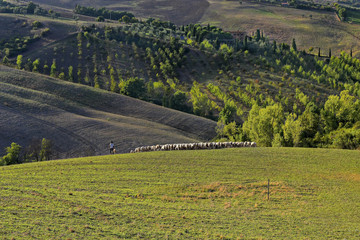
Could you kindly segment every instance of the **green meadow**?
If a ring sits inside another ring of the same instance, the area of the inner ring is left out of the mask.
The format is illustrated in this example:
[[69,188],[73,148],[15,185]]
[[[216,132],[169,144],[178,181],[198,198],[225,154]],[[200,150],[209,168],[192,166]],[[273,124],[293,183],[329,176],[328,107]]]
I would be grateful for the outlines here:
[[[2,239],[182,239],[360,239],[360,151],[290,148],[240,148],[235,149],[159,152],[142,153],[72,159],[0,167],[0,235]],[[270,199],[268,200],[268,179],[270,179]]]

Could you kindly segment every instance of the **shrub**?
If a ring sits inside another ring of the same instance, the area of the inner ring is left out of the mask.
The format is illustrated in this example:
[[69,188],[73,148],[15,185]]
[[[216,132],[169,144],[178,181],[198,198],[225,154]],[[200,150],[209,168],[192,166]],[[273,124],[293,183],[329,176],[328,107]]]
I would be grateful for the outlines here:
[[7,154],[2,159],[2,161],[1,161],[3,165],[9,165],[18,163],[22,163],[21,162],[20,156],[21,146],[13,142],[10,147],[8,147],[5,149]]
[[43,24],[42,23],[38,21],[34,21],[32,24],[32,28],[35,29],[37,29],[43,27]]

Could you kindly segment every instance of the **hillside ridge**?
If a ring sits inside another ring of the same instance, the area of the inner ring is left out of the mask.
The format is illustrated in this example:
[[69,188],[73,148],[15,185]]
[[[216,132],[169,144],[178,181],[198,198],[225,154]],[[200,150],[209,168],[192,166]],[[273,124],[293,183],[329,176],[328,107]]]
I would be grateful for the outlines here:
[[[59,80],[39,74],[12,69],[4,66],[0,66],[0,94],[1,98],[0,109],[3,119],[0,124],[2,129],[9,129],[2,136],[0,144],[1,150],[13,141],[26,145],[34,136],[40,138],[45,136],[50,139],[57,135],[61,144],[57,148],[60,157],[81,156],[81,154],[75,154],[78,149],[84,148],[88,155],[106,154],[107,142],[116,138],[118,152],[127,152],[132,148],[142,145],[182,141],[188,142],[212,139],[215,135],[215,129],[216,123],[207,119],[169,109],[126,96],[121,95]],[[86,129],[95,129],[99,132],[101,136],[92,136],[97,134],[84,131]],[[69,143],[59,138],[70,138],[75,138],[74,143]],[[68,154],[63,155],[66,149],[70,150]],[[61,147],[61,146],[78,145],[80,146]],[[136,129],[137,133],[130,134]],[[40,132],[35,134],[36,128]],[[10,121],[11,117],[15,121]],[[29,130],[25,127],[29,125]]]

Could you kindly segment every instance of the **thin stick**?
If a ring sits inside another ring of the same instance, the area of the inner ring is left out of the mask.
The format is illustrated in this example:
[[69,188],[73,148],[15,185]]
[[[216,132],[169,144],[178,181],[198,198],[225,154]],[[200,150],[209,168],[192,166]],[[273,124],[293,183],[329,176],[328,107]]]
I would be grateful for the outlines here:
[[270,200],[270,179],[268,179],[268,200]]

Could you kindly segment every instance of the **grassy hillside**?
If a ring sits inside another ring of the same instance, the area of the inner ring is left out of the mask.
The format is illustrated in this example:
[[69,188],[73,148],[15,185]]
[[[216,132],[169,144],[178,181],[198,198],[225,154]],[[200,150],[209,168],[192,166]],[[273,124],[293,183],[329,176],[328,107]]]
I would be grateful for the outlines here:
[[138,146],[161,143],[178,142],[188,142],[212,139],[215,135],[215,122],[188,114],[168,109],[128,97],[93,88],[66,82],[41,75],[0,66],[0,109],[1,115],[0,124],[2,131],[0,139],[0,147],[1,151],[12,142],[17,142],[25,148],[33,138],[44,138],[51,139],[54,143],[57,157],[64,157],[103,154],[107,153],[107,145],[110,140],[115,141],[118,152],[127,152]]
[[[238,1],[208,0],[186,1],[156,1],[152,0],[124,1],[109,0],[104,2],[83,0],[75,1],[49,1],[37,0],[33,2],[41,4],[47,4],[47,8],[54,6],[59,6],[69,9],[74,9],[75,5],[79,4],[84,6],[105,7],[110,9],[133,12],[138,17],[142,18],[155,17],[164,20],[169,20],[177,24],[181,24],[200,23],[204,24],[211,23],[230,31],[240,31],[249,34],[257,29],[262,29],[270,38],[280,42],[285,42],[290,43],[293,38],[297,39],[298,45],[301,49],[309,49],[310,47],[326,49],[332,48],[334,54],[339,54],[343,50],[348,51],[353,47],[354,55],[359,56],[360,48],[360,28],[359,24],[352,24],[339,22],[334,13],[325,11],[313,11],[289,8],[265,4],[254,3],[244,0],[241,5]],[[64,15],[72,15],[66,10],[57,9],[59,12],[63,12]],[[357,23],[357,19],[349,13],[351,15],[349,20]],[[314,1],[326,5],[332,1]]]
[[[124,0],[86,0],[75,0],[77,1],[67,0],[58,1],[56,0],[35,0],[32,2],[53,8],[51,7],[54,6],[70,9],[74,9],[77,4],[84,6],[89,6],[99,8],[103,7],[114,10],[133,12],[137,16],[142,18],[155,17],[174,22],[178,24],[191,23],[197,22],[205,12],[209,4],[206,0],[185,0],[179,1],[165,0],[161,1],[151,0],[140,0],[136,1]],[[61,12],[61,9],[56,9],[60,12]]]
[[313,11],[282,7],[264,4],[252,3],[245,0],[240,4],[236,1],[209,0],[210,6],[200,21],[205,24],[210,23],[220,26],[227,30],[245,32],[249,34],[256,31],[256,29],[261,29],[272,39],[290,44],[293,38],[297,40],[298,48],[307,50],[311,47],[320,48],[326,51],[331,48],[334,54],[338,54],[342,51],[349,52],[352,47],[354,55],[360,56],[360,25],[344,23],[337,20],[334,13],[325,11]]
[[[48,239],[53,238],[76,239],[113,239],[117,238],[144,239],[276,239],[359,239],[360,206],[358,199],[360,188],[359,151],[279,148],[244,148],[235,149],[188,151],[158,152],[74,159],[0,167],[0,208],[0,236],[4,239]],[[270,178],[270,201],[267,200],[267,182]]]

